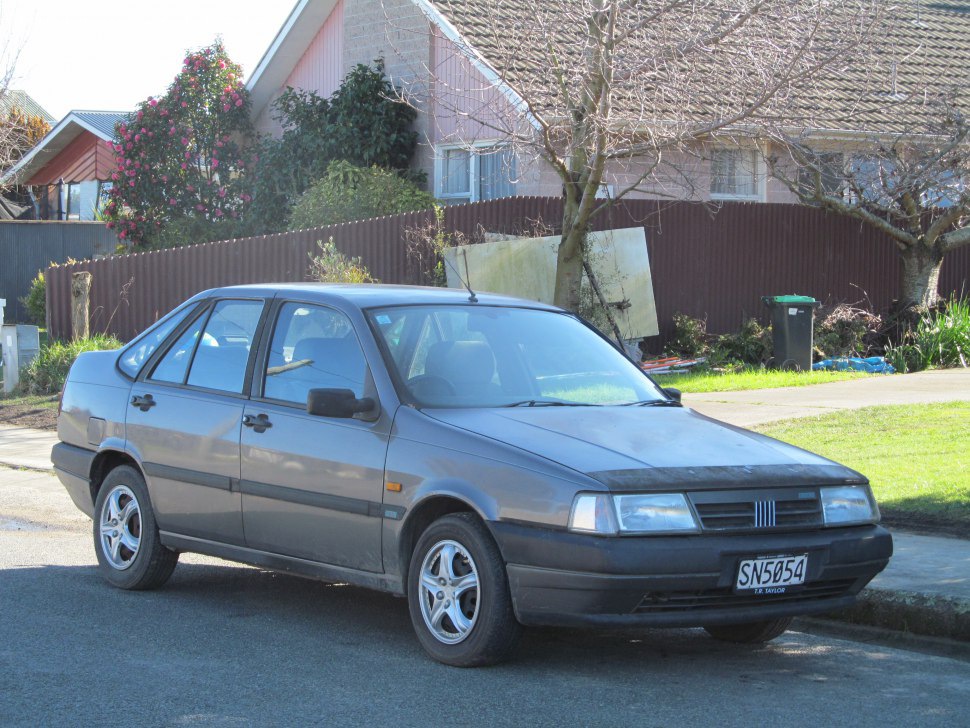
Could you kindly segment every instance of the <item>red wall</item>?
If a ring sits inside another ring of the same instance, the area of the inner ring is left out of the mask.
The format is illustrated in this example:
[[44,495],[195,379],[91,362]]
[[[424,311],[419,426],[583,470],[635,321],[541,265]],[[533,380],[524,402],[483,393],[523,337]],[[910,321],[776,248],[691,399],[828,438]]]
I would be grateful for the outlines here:
[[90,132],[83,129],[80,134],[39,171],[25,182],[29,185],[41,185],[54,184],[62,179],[66,183],[71,183],[92,180],[108,180],[116,167],[116,160],[114,152],[108,149],[103,140]]

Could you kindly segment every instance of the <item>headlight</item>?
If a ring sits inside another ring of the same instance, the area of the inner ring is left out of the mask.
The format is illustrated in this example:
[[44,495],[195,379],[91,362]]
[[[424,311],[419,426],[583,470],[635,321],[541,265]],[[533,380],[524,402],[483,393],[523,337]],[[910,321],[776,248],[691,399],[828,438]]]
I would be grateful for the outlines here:
[[620,529],[623,532],[652,533],[687,532],[695,532],[699,530],[697,523],[684,495],[678,494],[643,494],[614,496]]
[[609,535],[619,533],[641,533],[650,534],[696,532],[700,529],[683,494],[643,494],[611,496],[607,494],[580,494],[575,497],[570,516],[569,529],[574,531]]
[[873,523],[879,520],[879,512],[867,486],[841,486],[837,487],[820,488],[820,493],[825,525],[845,525],[869,523]]

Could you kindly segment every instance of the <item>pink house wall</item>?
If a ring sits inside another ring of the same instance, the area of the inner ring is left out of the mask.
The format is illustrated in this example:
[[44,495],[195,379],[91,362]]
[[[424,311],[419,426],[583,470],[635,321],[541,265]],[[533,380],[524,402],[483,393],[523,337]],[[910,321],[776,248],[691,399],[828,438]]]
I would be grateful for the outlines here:
[[[324,98],[329,97],[339,86],[345,74],[343,66],[344,34],[344,0],[338,0],[330,14],[300,59],[295,65],[282,86],[274,95],[274,101],[287,86],[300,90],[311,91]],[[257,131],[277,136],[283,131],[273,117],[272,102],[262,112],[256,122]]]

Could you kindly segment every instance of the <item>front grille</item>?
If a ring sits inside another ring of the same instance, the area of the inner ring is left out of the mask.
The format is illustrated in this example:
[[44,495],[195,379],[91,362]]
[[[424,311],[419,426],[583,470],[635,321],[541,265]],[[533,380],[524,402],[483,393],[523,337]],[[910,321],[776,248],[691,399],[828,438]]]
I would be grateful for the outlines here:
[[854,583],[855,579],[844,579],[813,582],[792,592],[781,594],[762,594],[736,593],[729,587],[687,592],[653,592],[646,594],[633,613],[685,612],[712,610],[721,608],[792,602],[808,602],[844,596]]
[[817,489],[803,489],[783,489],[724,491],[706,491],[689,493],[690,499],[705,531],[749,531],[767,529],[789,529],[821,526],[823,522],[821,505]]

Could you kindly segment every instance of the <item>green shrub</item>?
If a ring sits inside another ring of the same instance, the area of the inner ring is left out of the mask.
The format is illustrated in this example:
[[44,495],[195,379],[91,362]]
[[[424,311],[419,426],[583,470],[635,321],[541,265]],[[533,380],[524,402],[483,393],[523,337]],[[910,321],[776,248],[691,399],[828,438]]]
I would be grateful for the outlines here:
[[934,367],[947,368],[970,365],[970,299],[960,299],[954,296],[937,308],[923,314],[914,327],[904,332],[899,343],[887,347],[886,358],[899,372],[912,372]]
[[347,257],[336,248],[332,237],[328,242],[316,241],[320,252],[316,255],[310,254],[310,277],[314,280],[331,283],[373,283],[380,282],[373,278],[360,257]]
[[37,276],[31,281],[31,285],[27,295],[19,299],[27,310],[30,321],[34,324],[40,327],[46,327],[46,283],[43,271],[38,271]]
[[70,368],[77,356],[86,351],[107,350],[118,349],[123,343],[112,336],[96,335],[89,338],[68,342],[55,341],[43,347],[31,363],[22,369],[19,387],[24,393],[37,395],[48,394],[57,394],[62,389]]
[[770,326],[762,326],[755,318],[750,318],[743,322],[740,329],[737,333],[719,335],[711,347],[710,356],[712,363],[719,364],[734,364],[763,365],[770,361],[773,351],[772,335]]
[[678,356],[691,359],[703,356],[709,353],[709,336],[706,329],[706,319],[695,318],[677,312],[673,317],[674,329],[674,335],[668,343],[666,348],[669,353]]
[[861,356],[867,356],[882,328],[883,321],[881,317],[868,311],[845,304],[839,304],[834,307],[820,310],[816,315],[814,325],[814,353],[819,358],[831,358]]
[[376,167],[364,168],[356,167],[345,161],[335,161],[328,166],[326,175],[310,187],[298,200],[292,210],[289,228],[293,230],[315,227],[433,208],[435,201],[432,195],[422,190],[415,184],[393,171]]

